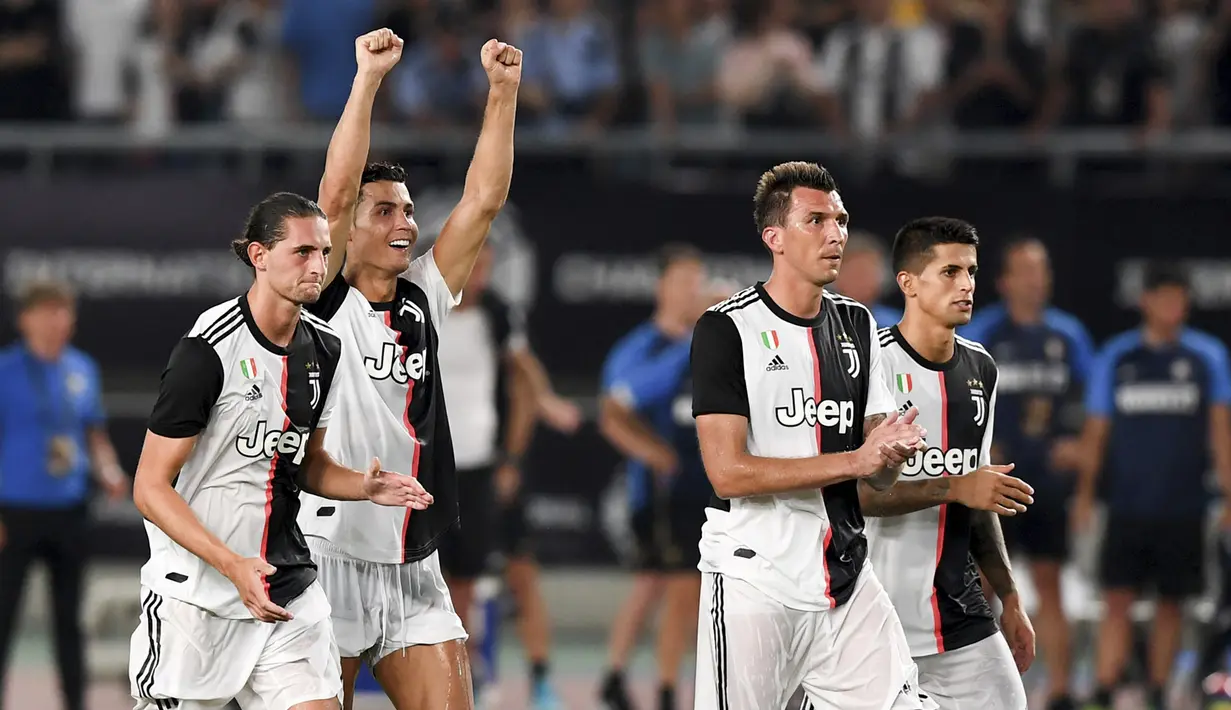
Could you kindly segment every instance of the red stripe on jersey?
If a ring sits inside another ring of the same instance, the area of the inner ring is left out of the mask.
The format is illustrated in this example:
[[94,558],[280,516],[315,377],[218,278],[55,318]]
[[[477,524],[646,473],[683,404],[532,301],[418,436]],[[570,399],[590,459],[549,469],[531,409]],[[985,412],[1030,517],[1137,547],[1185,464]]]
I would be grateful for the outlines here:
[[[831,608],[836,607],[836,601],[832,594],[830,572],[828,568],[827,553],[832,540],[832,523],[827,521],[828,525],[823,543],[823,549],[821,558],[825,576],[825,595]],[[819,407],[822,400],[821,364],[812,330],[808,329],[807,335],[810,347],[814,368],[814,399]],[[818,417],[815,431],[817,450],[817,455],[821,455],[823,451],[822,444],[822,428]]]
[[[403,409],[403,423],[411,439],[414,450],[411,465],[410,476],[417,478],[420,458],[420,445],[417,439],[416,432],[410,417],[410,409],[413,399],[415,380],[408,377],[406,398]],[[412,509],[408,506],[405,511],[401,534],[402,563],[406,562],[406,540],[408,533]],[[385,324],[392,329],[392,311],[385,311]],[[409,346],[404,346],[402,356],[402,362],[404,367],[409,354]]]
[[[269,470],[266,491],[266,499],[264,511],[265,519],[260,551],[261,558],[267,561],[267,548],[269,536],[276,469],[280,456],[276,446]],[[283,432],[290,426],[289,413],[286,413],[287,406],[288,359],[285,355],[282,359],[281,395],[285,418],[282,427]],[[269,583],[267,578],[263,578],[264,593],[268,596],[269,592]]]
[[[941,441],[940,448],[942,452],[946,452],[949,446],[947,393],[944,372],[937,373],[939,386],[941,427],[940,436]],[[934,631],[938,654],[945,651],[942,629],[942,623],[939,605],[939,598],[934,579],[933,595],[931,600],[935,627]],[[947,504],[940,504],[939,509],[939,519],[936,549],[935,568],[939,571],[944,545],[945,530],[947,515]]]

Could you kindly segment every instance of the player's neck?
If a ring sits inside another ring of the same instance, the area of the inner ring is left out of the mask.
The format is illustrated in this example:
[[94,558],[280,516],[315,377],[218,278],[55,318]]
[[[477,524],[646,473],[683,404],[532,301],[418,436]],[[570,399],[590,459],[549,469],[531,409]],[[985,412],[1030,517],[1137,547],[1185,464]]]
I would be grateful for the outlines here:
[[363,269],[356,267],[347,270],[346,277],[348,283],[359,291],[370,303],[386,303],[392,301],[396,293],[397,274],[385,274],[373,269]]
[[300,305],[286,299],[270,290],[254,284],[246,296],[251,314],[256,326],[271,343],[280,347],[287,347],[291,342],[300,317],[301,309]]
[[26,339],[24,342],[26,349],[36,360],[47,363],[54,363],[59,360],[63,352],[64,346],[54,343],[39,342],[31,339]]
[[763,287],[774,303],[791,315],[806,320],[814,319],[820,314],[823,288],[803,279],[789,279],[773,272]]
[[1172,345],[1179,341],[1182,326],[1174,328],[1168,327],[1144,325],[1142,329],[1142,337],[1146,344],[1154,347]]
[[940,364],[947,362],[953,358],[955,350],[955,332],[953,328],[943,324],[930,321],[924,317],[912,314],[908,311],[898,325],[899,331],[908,344],[922,357],[933,363]]
[[1044,309],[1041,305],[1037,307],[1032,304],[1017,304],[1010,302],[1006,302],[1006,310],[1012,323],[1019,325],[1036,325],[1042,322]]
[[677,339],[686,336],[689,332],[692,325],[679,319],[669,317],[668,314],[661,311],[656,311],[652,319],[655,326],[660,332],[672,339]]

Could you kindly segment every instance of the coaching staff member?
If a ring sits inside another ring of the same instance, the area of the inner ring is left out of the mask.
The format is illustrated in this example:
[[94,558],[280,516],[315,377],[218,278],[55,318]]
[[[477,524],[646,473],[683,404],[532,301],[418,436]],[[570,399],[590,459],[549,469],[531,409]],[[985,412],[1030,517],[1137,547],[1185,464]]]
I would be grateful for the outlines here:
[[105,428],[98,368],[90,357],[69,345],[75,327],[75,302],[71,290],[61,283],[39,283],[28,288],[18,301],[17,322],[20,335],[18,342],[0,351],[0,708],[3,704],[4,679],[27,571],[37,558],[47,563],[51,576],[57,660],[66,710],[83,710],[85,682],[82,635],[79,620],[87,542],[86,507],[91,473],[113,499],[127,494],[128,484]]

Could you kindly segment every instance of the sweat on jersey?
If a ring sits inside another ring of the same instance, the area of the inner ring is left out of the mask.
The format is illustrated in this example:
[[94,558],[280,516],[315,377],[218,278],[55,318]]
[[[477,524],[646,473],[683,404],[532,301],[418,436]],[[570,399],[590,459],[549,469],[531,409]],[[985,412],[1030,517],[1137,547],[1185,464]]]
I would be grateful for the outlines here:
[[416,477],[435,500],[426,510],[379,506],[367,501],[334,501],[307,495],[298,520],[305,534],[324,538],[351,557],[377,563],[402,563],[423,560],[435,551],[440,538],[458,519],[457,485],[452,442],[438,365],[439,325],[461,298],[451,293],[435,262],[433,250],[413,261],[405,278],[398,278],[392,302],[371,303],[339,273],[327,287],[311,310],[329,323],[342,340],[345,355],[338,369],[339,388],[335,425],[326,432],[325,447],[343,465],[366,471],[373,457],[379,457],[383,469]]
[[[158,399],[149,418],[148,431],[169,438],[200,437],[172,485],[203,525],[242,558],[261,557],[278,570],[265,581],[272,602],[285,607],[316,580],[316,569],[295,518],[300,508],[298,479],[311,433],[330,424],[336,401],[335,378],[342,348],[340,339],[326,324],[304,312],[287,348],[271,343],[254,323],[246,295],[206,310],[176,346],[162,375]],[[153,523],[145,521],[151,557],[141,570],[141,584],[159,594],[191,604],[224,618],[252,619],[230,580],[175,542]]]
[[1231,378],[1226,347],[1214,336],[1192,329],[1185,329],[1175,344],[1152,346],[1144,341],[1140,330],[1127,331],[1109,340],[1096,359],[1087,392],[1086,409],[1090,416],[1109,418],[1110,429],[1104,449],[1102,485],[1110,510],[1155,519],[1198,516],[1204,514],[1211,497],[1204,480],[1210,469],[1209,407],[1231,404]]
[[1016,463],[1015,475],[1028,481],[1036,490],[1036,499],[1053,500],[1070,488],[1074,479],[1069,472],[1057,474],[1051,470],[1050,457],[1052,445],[1057,437],[1077,435],[1081,431],[1083,393],[1094,359],[1094,345],[1084,326],[1074,316],[1053,308],[1046,309],[1039,323],[1021,324],[1013,322],[1003,304],[996,304],[980,311],[960,333],[966,338],[979,343],[995,357],[999,370],[996,445],[1002,461]]
[[[612,397],[645,418],[655,434],[671,445],[677,457],[678,469],[670,481],[670,496],[678,502],[704,505],[712,493],[702,465],[692,413],[692,403],[689,364],[691,337],[670,339],[651,322],[639,326],[618,341],[606,359],[602,372],[602,386],[604,394]],[[640,511],[653,502],[654,475],[644,463],[629,459],[627,466],[627,480],[630,508]]]
[[[786,459],[853,451],[863,443],[864,417],[893,412],[896,406],[885,384],[880,346],[869,309],[854,300],[825,292],[819,315],[807,320],[784,311],[758,283],[706,311],[695,328],[691,354],[694,417],[725,413],[748,418],[747,452],[753,456]],[[700,570],[739,578],[789,608],[815,612],[844,604],[852,594],[868,553],[856,482],[851,480],[814,490],[712,501],[702,533]]]
[[[981,641],[997,632],[994,616],[982,590],[978,569],[970,550],[972,510],[954,502],[899,516],[869,518],[867,530],[873,566],[896,608],[914,658],[950,651]],[[919,481],[942,476],[961,476],[991,462],[990,451],[997,407],[998,373],[995,361],[980,344],[957,336],[953,358],[943,363],[932,363],[916,351],[895,326],[878,331],[884,365],[882,373],[900,411],[918,408],[917,423],[926,429],[926,450],[915,454],[903,467],[899,482]]]

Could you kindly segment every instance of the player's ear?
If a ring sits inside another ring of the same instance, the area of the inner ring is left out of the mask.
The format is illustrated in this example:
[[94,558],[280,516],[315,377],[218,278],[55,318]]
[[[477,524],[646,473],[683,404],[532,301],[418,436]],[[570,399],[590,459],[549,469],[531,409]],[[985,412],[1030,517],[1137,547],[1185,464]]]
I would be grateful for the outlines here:
[[784,249],[782,242],[782,232],[778,227],[772,226],[768,226],[763,231],[761,236],[764,244],[773,254],[779,254],[783,253]]
[[905,296],[910,297],[915,295],[916,285],[914,275],[907,271],[903,270],[898,272],[895,277],[900,290]]
[[256,271],[261,271],[266,269],[265,256],[267,252],[263,245],[258,242],[252,241],[247,246],[247,252],[249,259]]

